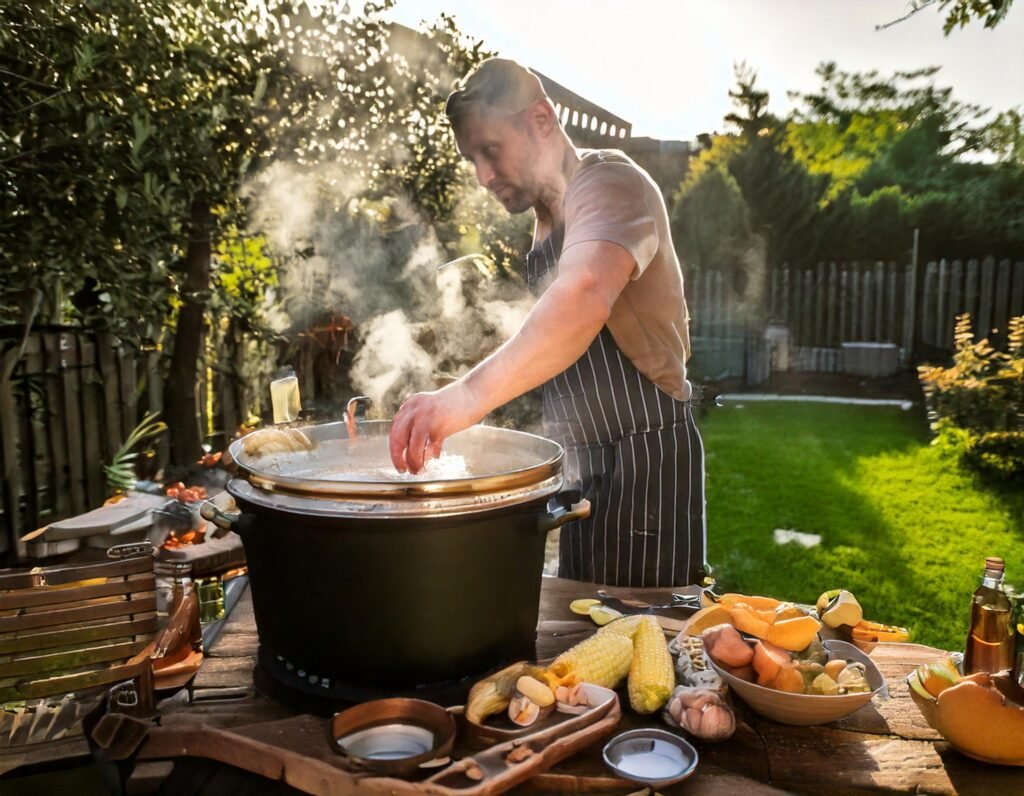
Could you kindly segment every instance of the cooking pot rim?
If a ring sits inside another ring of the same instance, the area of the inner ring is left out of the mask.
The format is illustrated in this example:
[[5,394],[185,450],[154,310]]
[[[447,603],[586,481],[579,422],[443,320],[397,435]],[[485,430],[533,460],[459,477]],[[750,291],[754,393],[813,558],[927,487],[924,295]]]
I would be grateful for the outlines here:
[[271,490],[243,478],[233,478],[226,484],[226,491],[238,502],[252,505],[257,512],[270,511],[301,517],[347,520],[442,520],[493,512],[505,512],[527,504],[543,502],[563,491],[563,480],[560,474],[526,488],[515,489],[504,493],[481,495],[438,495],[430,497],[399,498],[383,495],[368,500],[363,496],[318,496]]
[[[323,498],[353,499],[362,496],[365,501],[434,499],[455,496],[501,495],[545,484],[552,478],[561,476],[564,448],[555,441],[529,432],[481,425],[475,425],[450,437],[446,444],[458,445],[467,439],[495,448],[514,448],[534,458],[528,464],[478,476],[424,480],[411,480],[380,478],[323,479],[290,474],[286,471],[275,471],[264,465],[265,457],[253,456],[246,452],[244,438],[236,439],[229,447],[229,455],[252,484],[266,491]],[[302,427],[301,431],[316,443],[342,441],[348,438],[346,423],[336,422]],[[387,435],[392,421],[360,421],[357,425],[358,438],[378,439]],[[280,460],[270,459],[275,465]]]

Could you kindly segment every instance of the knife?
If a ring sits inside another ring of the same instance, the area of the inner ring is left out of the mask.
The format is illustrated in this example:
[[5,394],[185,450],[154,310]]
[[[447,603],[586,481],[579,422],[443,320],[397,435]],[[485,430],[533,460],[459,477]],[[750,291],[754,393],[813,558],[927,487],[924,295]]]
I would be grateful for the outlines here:
[[686,615],[694,613],[701,608],[701,594],[686,594],[672,593],[672,600],[669,604],[655,605],[636,600],[619,598],[611,595],[603,590],[598,590],[597,597],[603,605],[624,615],[651,614],[678,618],[681,614]]

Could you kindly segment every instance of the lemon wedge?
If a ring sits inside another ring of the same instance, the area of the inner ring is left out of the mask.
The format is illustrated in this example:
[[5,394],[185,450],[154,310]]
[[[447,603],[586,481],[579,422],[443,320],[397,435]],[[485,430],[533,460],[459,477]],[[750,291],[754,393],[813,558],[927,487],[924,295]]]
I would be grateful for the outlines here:
[[575,614],[586,616],[590,614],[591,608],[600,605],[600,600],[587,598],[589,599],[578,599],[571,602],[569,608]]
[[614,620],[624,616],[621,612],[607,607],[601,604],[590,607],[589,615],[594,622],[599,626],[603,626]]

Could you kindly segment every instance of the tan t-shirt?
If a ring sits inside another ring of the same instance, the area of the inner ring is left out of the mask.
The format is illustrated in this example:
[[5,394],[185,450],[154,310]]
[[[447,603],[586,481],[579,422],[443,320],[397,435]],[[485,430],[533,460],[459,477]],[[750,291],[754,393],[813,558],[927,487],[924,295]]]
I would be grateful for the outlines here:
[[569,182],[564,199],[565,225],[563,251],[578,243],[599,240],[609,241],[620,245],[632,255],[638,265],[613,307],[607,325],[618,346],[639,371],[665,392],[680,400],[690,398],[690,386],[686,380],[686,361],[690,355],[689,316],[684,296],[682,272],[671,239],[667,210],[660,190],[648,174],[622,152],[615,150],[583,150],[581,166]]

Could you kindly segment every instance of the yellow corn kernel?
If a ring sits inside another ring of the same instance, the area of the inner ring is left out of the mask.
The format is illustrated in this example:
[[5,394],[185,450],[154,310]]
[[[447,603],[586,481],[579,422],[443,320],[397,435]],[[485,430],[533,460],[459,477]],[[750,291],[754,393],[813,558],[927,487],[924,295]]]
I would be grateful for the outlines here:
[[610,688],[616,687],[628,673],[633,655],[633,642],[629,637],[613,633],[604,633],[599,631],[560,655],[549,668],[557,672],[565,671],[565,676],[575,675],[580,681]]
[[600,628],[598,634],[611,634],[624,636],[633,639],[643,617],[642,615],[632,615],[616,619]]
[[672,659],[663,633],[655,616],[644,615],[634,637],[634,651],[628,678],[628,692],[631,706],[639,713],[646,714],[655,712],[667,703],[675,686],[675,677]]

